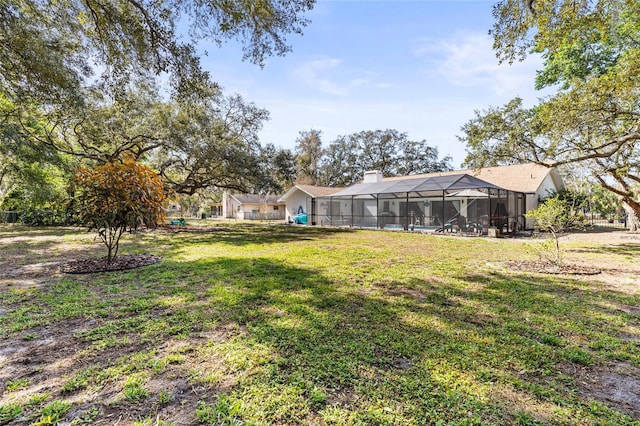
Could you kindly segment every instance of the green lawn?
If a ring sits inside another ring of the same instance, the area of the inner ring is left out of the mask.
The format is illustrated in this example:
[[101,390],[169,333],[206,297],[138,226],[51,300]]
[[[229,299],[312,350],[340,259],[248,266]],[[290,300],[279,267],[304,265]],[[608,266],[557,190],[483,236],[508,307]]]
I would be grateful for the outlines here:
[[[347,424],[351,425],[486,424],[639,424],[640,406],[618,400],[606,386],[640,388],[640,292],[627,285],[619,289],[602,281],[602,276],[573,277],[511,272],[502,265],[506,260],[531,259],[530,241],[443,237],[390,232],[329,230],[297,227],[224,224],[217,232],[125,235],[120,252],[162,255],[163,262],[135,270],[87,275],[57,275],[28,282],[18,273],[0,280],[0,424],[137,424],[141,425],[224,424]],[[17,268],[34,263],[101,254],[101,244],[83,230],[34,229],[0,226],[0,267]],[[568,256],[621,267],[637,262],[640,244],[630,242],[623,246],[567,245]]]

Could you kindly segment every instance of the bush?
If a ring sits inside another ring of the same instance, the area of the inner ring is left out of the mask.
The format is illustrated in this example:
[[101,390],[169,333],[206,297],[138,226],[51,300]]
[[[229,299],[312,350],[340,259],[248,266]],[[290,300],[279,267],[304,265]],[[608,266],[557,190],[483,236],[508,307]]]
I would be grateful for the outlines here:
[[4,211],[0,216],[0,222],[7,222],[11,223],[20,222],[30,226],[57,226],[71,224],[72,218],[67,212],[68,199],[59,193],[53,198],[46,200],[37,200],[21,189],[15,189],[8,193],[0,205],[0,210]]
[[153,228],[159,221],[164,220],[165,215],[162,206],[167,197],[160,177],[148,167],[137,162],[130,156],[121,161],[110,162],[92,169],[79,168],[74,180],[79,222],[88,226],[90,230],[96,230],[107,248],[107,262],[111,263],[117,255],[120,237],[126,229],[135,230],[138,226],[143,224]]
[[21,222],[27,225],[34,226],[58,226],[70,224],[66,212],[49,209],[29,209],[21,213],[19,217]]

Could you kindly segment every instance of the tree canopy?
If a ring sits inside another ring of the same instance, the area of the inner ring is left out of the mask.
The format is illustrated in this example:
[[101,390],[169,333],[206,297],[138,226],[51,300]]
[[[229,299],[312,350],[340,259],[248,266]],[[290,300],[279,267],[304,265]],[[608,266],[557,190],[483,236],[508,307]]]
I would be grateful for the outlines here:
[[518,97],[502,107],[493,107],[477,112],[475,117],[463,126],[461,140],[468,144],[466,163],[477,168],[489,164],[532,161],[549,166],[576,164],[588,168],[597,182],[620,197],[630,211],[640,215],[640,197],[637,189],[640,184],[640,104],[638,71],[640,67],[640,2],[629,0],[570,1],[566,0],[537,1],[501,0],[494,7],[494,48],[500,60],[511,62],[522,59],[530,52],[541,53],[545,66],[537,74],[536,87],[554,87],[558,92],[528,109]]
[[361,131],[348,135],[340,135],[325,148],[322,147],[321,132],[317,130],[302,131],[296,142],[295,161],[296,183],[326,186],[348,186],[361,180],[366,170],[379,170],[386,176],[395,176],[451,170],[449,155],[439,160],[437,148],[430,147],[425,140],[417,141],[410,140],[406,134],[393,129]]
[[[20,141],[42,155],[47,152],[65,154],[88,164],[102,164],[114,161],[128,155],[152,165],[164,179],[168,187],[177,192],[191,194],[202,188],[217,187],[244,190],[257,182],[261,148],[257,134],[268,117],[268,112],[243,99],[239,95],[225,96],[216,90],[207,97],[202,96],[188,103],[162,98],[153,84],[140,84],[123,93],[116,100],[96,90],[88,92],[83,107],[50,111],[40,108],[13,107],[5,116],[5,134],[14,146]],[[14,149],[13,156],[21,153]]]
[[262,65],[268,55],[285,53],[291,49],[286,41],[286,34],[300,33],[308,21],[302,15],[313,7],[314,0],[266,0],[258,2],[246,2],[175,0],[71,0],[60,2],[37,0],[4,0],[0,5],[0,91],[37,99],[44,103],[59,104],[63,98],[76,99],[81,88],[89,83],[106,88],[122,88],[137,78],[167,74],[175,93],[185,95],[209,84],[209,74],[201,68],[195,47],[197,40],[208,39],[220,44],[229,39],[237,39],[243,43],[243,58]]
[[269,55],[283,55],[290,50],[286,37],[290,34],[299,34],[308,22],[303,15],[313,7],[314,0],[266,0],[258,2],[171,0],[148,1],[128,0],[73,0],[58,2],[35,0],[8,0],[0,2],[0,161],[0,199],[19,179],[29,167],[44,171],[38,164],[59,162],[58,158],[85,165],[107,164],[130,155],[153,166],[172,189],[189,195],[204,187],[222,187],[244,190],[257,184],[261,150],[257,134],[269,113],[236,95],[226,96],[201,66],[195,44],[204,39],[220,44],[232,39],[242,42],[243,58],[262,66]]
[[325,185],[336,186],[345,186],[350,185],[362,179],[365,171],[372,170],[380,170],[384,176],[404,176],[414,174],[451,170],[451,158],[447,156],[442,159],[438,159],[438,149],[428,145],[426,140],[416,141],[410,140],[407,134],[391,129],[386,130],[364,131],[338,137],[325,151],[321,168],[322,181]]

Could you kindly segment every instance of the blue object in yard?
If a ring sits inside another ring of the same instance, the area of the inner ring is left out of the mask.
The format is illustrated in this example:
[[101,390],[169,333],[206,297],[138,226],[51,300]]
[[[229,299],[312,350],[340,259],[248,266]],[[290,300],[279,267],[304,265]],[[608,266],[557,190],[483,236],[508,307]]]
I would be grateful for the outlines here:
[[175,225],[184,226],[186,225],[186,222],[184,218],[180,218],[180,219],[171,221],[171,225]]
[[306,225],[307,223],[307,214],[299,214],[295,216],[294,215],[293,222],[295,224],[299,224]]

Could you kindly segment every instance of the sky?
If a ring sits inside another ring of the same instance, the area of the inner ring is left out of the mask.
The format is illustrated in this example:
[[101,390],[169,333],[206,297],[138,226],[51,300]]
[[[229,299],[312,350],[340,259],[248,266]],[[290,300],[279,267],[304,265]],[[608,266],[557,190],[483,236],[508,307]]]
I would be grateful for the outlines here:
[[269,57],[264,67],[242,61],[241,47],[231,41],[223,46],[201,45],[202,63],[227,94],[236,93],[270,112],[270,119],[259,134],[261,142],[292,149],[300,131],[321,130],[323,146],[327,146],[339,136],[367,130],[392,129],[407,133],[410,140],[424,140],[438,148],[440,157],[451,155],[454,168],[458,168],[465,158],[465,146],[455,137],[461,134],[460,127],[475,116],[474,111],[502,105],[517,96],[523,97],[525,105],[534,105],[544,94],[534,90],[535,71],[543,64],[539,57],[531,56],[521,63],[499,65],[488,32],[494,22],[490,11],[495,1],[471,0],[430,1],[426,0],[318,0],[306,17],[311,21],[302,36],[290,35],[287,39],[293,50],[286,55]]

